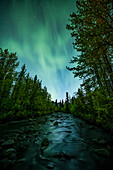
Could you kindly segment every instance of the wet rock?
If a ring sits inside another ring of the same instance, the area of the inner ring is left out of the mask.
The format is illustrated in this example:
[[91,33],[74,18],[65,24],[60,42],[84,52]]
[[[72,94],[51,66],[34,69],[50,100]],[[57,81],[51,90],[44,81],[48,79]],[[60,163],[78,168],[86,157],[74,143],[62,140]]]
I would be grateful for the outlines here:
[[72,133],[72,131],[64,131],[67,133]]
[[89,125],[89,129],[94,130],[95,130],[95,127],[91,125],[90,127]]
[[10,139],[6,141],[1,145],[4,147],[9,147],[13,145],[14,144],[14,140],[12,139]]
[[70,142],[66,141],[66,139],[61,140],[65,143],[69,143]]
[[71,129],[71,127],[69,126],[65,126],[65,128]]
[[61,158],[63,160],[67,159],[68,160],[73,158],[77,158],[76,157],[72,155],[68,155],[70,154],[64,152],[63,150],[62,152],[58,153],[53,156],[55,158]]
[[29,146],[29,140],[27,141],[26,139],[25,141],[21,141],[20,144],[21,148],[28,148]]
[[92,142],[97,143],[98,141],[98,139],[92,139]]
[[61,117],[59,115],[55,115],[55,118],[59,119]]
[[33,137],[36,138],[38,137],[38,134],[34,134]]
[[50,122],[53,122],[54,120],[55,119],[50,119]]
[[55,168],[55,164],[52,162],[51,162],[45,167],[49,169],[54,169]]
[[75,158],[75,156],[67,154],[68,153],[62,152],[62,157],[65,157],[63,158],[68,159]]
[[30,117],[28,121],[31,122],[33,122],[35,120],[31,118]]
[[52,156],[55,158],[62,158],[62,153],[58,153]]
[[108,149],[104,148],[102,149],[97,149],[95,150],[96,154],[100,155],[101,156],[108,157],[112,156],[111,155]]
[[112,150],[113,148],[110,147],[112,146],[107,145],[107,149],[110,150]]
[[43,139],[43,141],[41,143],[41,151],[45,150],[48,146],[49,144],[49,140],[47,138]]
[[78,124],[81,126],[84,124],[81,122]]
[[40,131],[37,133],[40,135],[43,133]]
[[48,146],[49,144],[49,140],[46,138],[42,140],[44,141],[41,142],[41,146]]
[[80,158],[79,161],[83,163],[86,163],[86,160],[84,158]]
[[107,145],[107,142],[105,140],[101,139],[93,139],[91,140],[97,144],[102,145]]
[[44,124],[47,122],[44,120],[39,123]]
[[98,142],[97,143],[101,145],[106,145],[108,143],[104,140],[98,140]]
[[18,160],[17,163],[22,163],[26,162],[26,158],[22,158]]
[[28,127],[30,126],[26,127],[23,129],[23,133],[29,134],[30,133],[34,131],[34,128],[32,127]]
[[56,123],[55,121],[53,125],[55,126],[59,125],[58,124],[57,120]]
[[27,140],[28,139],[31,138],[31,135],[26,135]]
[[39,144],[39,139],[34,139],[32,142],[35,144]]

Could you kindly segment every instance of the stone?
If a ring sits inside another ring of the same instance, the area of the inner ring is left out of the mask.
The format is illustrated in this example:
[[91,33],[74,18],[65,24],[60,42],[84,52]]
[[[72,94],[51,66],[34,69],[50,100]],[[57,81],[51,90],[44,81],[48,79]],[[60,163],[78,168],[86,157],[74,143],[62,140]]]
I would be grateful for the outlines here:
[[43,150],[47,148],[49,144],[49,140],[47,138],[43,139],[43,141],[41,143],[41,148],[42,146],[41,150]]
[[66,159],[68,160],[73,158],[77,158],[75,156],[71,155],[68,154],[63,151],[59,153],[58,153],[53,156],[55,158],[59,158],[63,160],[67,160]]
[[108,143],[104,140],[98,140],[98,142],[97,143],[101,145],[106,145]]
[[59,125],[58,124],[57,120],[56,123],[55,121],[53,125],[55,126]]
[[100,155],[101,156],[108,157],[112,156],[111,155],[108,149],[104,148],[102,149],[97,149],[95,150],[96,154]]
[[107,142],[105,140],[101,139],[93,139],[91,140],[97,144],[102,145],[107,145]]
[[90,127],[89,125],[89,129],[94,130],[95,130],[95,127],[91,125]]
[[68,159],[75,158],[75,156],[67,154],[68,153],[62,152],[62,157],[65,157],[63,158]]
[[26,162],[26,158],[22,158],[17,161],[18,163],[22,163]]
[[107,149],[110,150],[112,150],[111,146],[107,145]]
[[51,162],[45,167],[49,169],[54,169],[55,165],[54,166],[53,162]]
[[53,122],[55,120],[51,119],[50,118],[50,122]]
[[60,153],[58,153],[52,156],[55,158],[62,158],[62,154]]

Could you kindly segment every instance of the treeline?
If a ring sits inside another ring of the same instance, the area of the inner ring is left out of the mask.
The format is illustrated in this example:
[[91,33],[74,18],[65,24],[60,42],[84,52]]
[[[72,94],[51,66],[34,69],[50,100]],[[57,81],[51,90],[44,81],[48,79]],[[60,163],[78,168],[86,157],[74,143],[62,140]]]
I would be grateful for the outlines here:
[[51,95],[47,92],[47,88],[46,87],[42,88],[42,81],[39,80],[36,74],[34,78],[30,77],[29,72],[28,74],[26,68],[25,64],[21,67],[21,71],[20,72],[16,71],[18,70],[19,62],[16,53],[9,53],[7,49],[3,51],[0,47],[0,119],[12,119],[25,118],[31,116],[33,117],[42,115],[43,114],[50,113],[54,111],[55,110],[55,106],[53,104],[51,100]]
[[87,119],[96,121],[98,123],[102,123],[111,126],[113,131],[113,4],[112,0],[97,0],[93,1],[87,0],[76,1],[77,12],[71,14],[69,19],[70,23],[67,25],[67,29],[71,31],[71,35],[74,39],[73,46],[78,52],[78,56],[73,57],[70,62],[74,66],[66,68],[74,73],[74,77],[78,77],[83,80],[83,82],[77,92],[75,96],[71,100],[69,105],[69,109],[71,113],[75,113]]

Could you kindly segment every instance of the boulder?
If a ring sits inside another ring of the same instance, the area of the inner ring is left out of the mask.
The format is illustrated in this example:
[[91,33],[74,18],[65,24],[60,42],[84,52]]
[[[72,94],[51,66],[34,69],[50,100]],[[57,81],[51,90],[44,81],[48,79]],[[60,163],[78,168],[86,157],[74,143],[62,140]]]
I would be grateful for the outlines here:
[[46,147],[45,146],[47,147],[49,144],[49,140],[46,138],[42,140],[41,145],[42,147]]
[[43,153],[43,151],[47,148],[49,144],[49,140],[46,138],[42,140],[44,141],[41,142],[41,153]]
[[54,169],[55,168],[55,164],[52,162],[51,162],[45,167],[48,169]]
[[53,125],[55,126],[59,125],[58,124],[57,120],[56,123],[55,121]]

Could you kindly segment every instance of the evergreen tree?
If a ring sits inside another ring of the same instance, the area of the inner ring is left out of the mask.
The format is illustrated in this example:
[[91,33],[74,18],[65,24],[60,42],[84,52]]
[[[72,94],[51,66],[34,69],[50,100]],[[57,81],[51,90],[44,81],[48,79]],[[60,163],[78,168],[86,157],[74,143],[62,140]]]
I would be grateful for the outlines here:
[[18,59],[16,55],[16,53],[10,53],[9,54],[8,49],[4,50],[4,52],[1,48],[0,51],[0,103],[1,113],[8,112],[10,108],[10,97],[12,92],[14,80],[15,82],[17,75],[16,67],[17,68],[19,64]]
[[9,53],[7,49],[3,51],[4,50],[0,49],[0,87],[1,85],[0,92],[0,118],[15,119],[21,118],[25,118],[31,116],[33,117],[38,115],[45,114],[53,112],[55,108],[51,101],[51,97],[50,93],[48,93],[46,85],[43,89],[42,86],[42,81],[40,81],[37,77],[37,75],[35,75],[34,79],[30,77],[28,72],[27,74],[27,72],[25,64],[21,67],[21,71],[17,73],[16,69],[19,64],[20,63],[16,60],[18,59],[16,55],[16,53]]
[[[74,39],[73,47],[77,50],[78,54],[77,56],[73,57],[70,62],[76,66],[71,67],[67,67],[68,70],[73,72],[74,77],[78,77],[83,80],[83,82],[78,90],[74,104],[76,108],[80,110],[80,115],[89,119],[93,119],[97,122],[103,122],[101,121],[110,122],[112,125],[111,119],[113,116],[113,72],[113,30],[112,32],[113,26],[113,4],[111,0],[108,1],[104,0],[97,0],[93,1],[87,0],[76,1],[77,12],[71,14],[69,19],[70,23],[67,25],[67,29],[71,31],[71,35]],[[69,108],[73,111],[74,109]]]
[[61,105],[63,109],[64,103],[63,99],[62,98],[62,102]]
[[69,106],[68,108],[69,103],[69,99],[68,92],[66,92],[66,112],[69,112]]
[[69,16],[71,16],[70,19],[71,24],[67,25],[67,29],[72,30],[71,36],[75,38],[75,42],[73,44],[75,49],[79,52],[80,52],[78,56],[73,58],[70,63],[77,63],[77,66],[72,68],[66,67],[71,71],[73,71],[75,77],[79,76],[82,80],[84,77],[84,85],[88,83],[91,87],[95,88],[99,86],[105,94],[110,95],[108,96],[113,96],[113,68],[112,70],[113,65],[112,60],[113,60],[112,49],[112,41],[113,37],[112,30],[113,26],[112,13],[113,8],[111,0],[110,1],[102,0],[104,1],[98,0],[94,1],[84,0],[79,1],[81,2],[77,1],[76,4],[78,9],[77,14],[73,13]]

